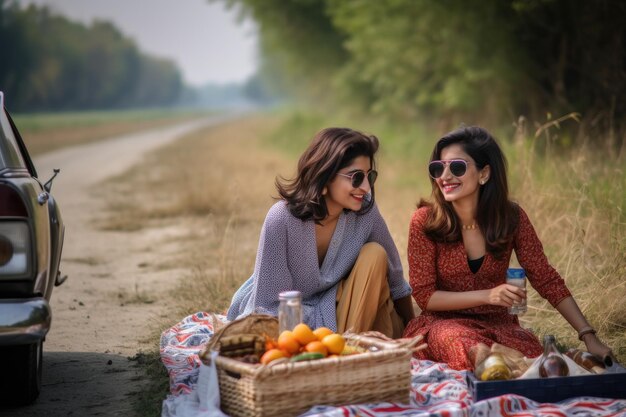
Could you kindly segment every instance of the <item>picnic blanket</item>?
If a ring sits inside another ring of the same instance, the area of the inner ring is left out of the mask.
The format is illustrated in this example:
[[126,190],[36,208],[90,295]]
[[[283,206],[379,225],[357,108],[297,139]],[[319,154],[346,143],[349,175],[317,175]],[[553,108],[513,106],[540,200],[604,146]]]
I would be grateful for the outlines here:
[[[539,403],[521,396],[510,394],[474,402],[465,380],[465,371],[450,370],[446,364],[413,359],[411,361],[411,395],[409,404],[384,403],[337,406],[315,406],[302,416],[350,417],[365,416],[379,417],[396,416],[438,416],[442,417],[473,416],[487,417],[504,416],[508,417],[551,416],[567,417],[592,416],[600,417],[617,416],[626,416],[626,400],[617,400],[589,397],[579,397],[556,403]],[[168,402],[173,402],[179,396],[190,395],[198,379],[200,360],[198,355],[213,334],[213,318],[226,321],[224,316],[198,312],[185,318],[179,323],[162,333],[160,345],[161,359],[169,374],[171,394],[164,400],[164,409]]]

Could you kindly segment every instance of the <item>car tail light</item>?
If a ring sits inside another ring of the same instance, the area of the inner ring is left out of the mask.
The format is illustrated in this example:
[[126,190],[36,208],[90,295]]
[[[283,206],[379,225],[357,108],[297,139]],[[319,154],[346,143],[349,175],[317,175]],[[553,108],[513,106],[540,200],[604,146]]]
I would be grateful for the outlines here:
[[31,242],[30,231],[27,219],[27,210],[17,191],[6,185],[0,183],[0,278],[8,278],[24,276],[28,271],[31,259]]
[[27,273],[30,262],[30,237],[29,228],[27,222],[23,220],[12,220],[10,221],[0,221],[0,277],[15,276],[21,276]]
[[21,217],[27,217],[27,211],[23,201],[22,200],[16,190],[6,185],[0,184],[0,216]]
[[4,236],[0,236],[0,267],[3,266],[9,262],[13,256],[14,250],[12,242]]

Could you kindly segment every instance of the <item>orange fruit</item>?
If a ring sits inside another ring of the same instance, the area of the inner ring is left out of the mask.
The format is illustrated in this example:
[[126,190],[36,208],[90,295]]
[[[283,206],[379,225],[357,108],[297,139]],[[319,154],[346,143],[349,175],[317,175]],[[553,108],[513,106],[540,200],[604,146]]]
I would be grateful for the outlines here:
[[328,335],[333,334],[333,331],[325,327],[319,327],[312,332],[316,336],[317,340],[322,341],[323,338]]
[[316,340],[308,343],[305,347],[305,351],[308,352],[316,352],[321,353],[326,357],[328,354],[328,348],[321,342]]
[[294,327],[292,331],[297,341],[303,346],[317,339],[315,335],[308,325],[304,323],[300,323]]
[[328,349],[329,353],[334,354],[341,354],[344,348],[345,344],[345,339],[340,334],[334,333],[323,338],[322,342]]
[[287,354],[283,351],[279,349],[275,348],[267,351],[261,356],[260,361],[261,364],[267,364],[275,360],[280,358],[287,357]]
[[292,331],[285,330],[279,335],[278,342],[278,347],[283,350],[290,354],[298,352],[300,348],[300,344],[296,339]]
[[277,341],[266,334],[264,335],[265,339],[265,350],[268,351],[275,348],[278,348]]

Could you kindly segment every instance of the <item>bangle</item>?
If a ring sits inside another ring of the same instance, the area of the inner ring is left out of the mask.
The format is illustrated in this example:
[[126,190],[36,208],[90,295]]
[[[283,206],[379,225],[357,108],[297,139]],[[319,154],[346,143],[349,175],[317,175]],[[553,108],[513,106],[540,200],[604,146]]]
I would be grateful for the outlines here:
[[596,334],[596,330],[589,326],[587,326],[578,331],[578,339],[581,341],[583,341],[583,336],[585,336],[587,334]]

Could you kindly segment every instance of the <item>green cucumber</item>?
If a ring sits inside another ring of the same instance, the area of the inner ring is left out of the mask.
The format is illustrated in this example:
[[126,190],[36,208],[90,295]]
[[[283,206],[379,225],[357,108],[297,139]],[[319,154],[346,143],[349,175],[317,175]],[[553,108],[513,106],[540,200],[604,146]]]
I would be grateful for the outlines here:
[[316,352],[305,352],[292,357],[290,360],[291,362],[295,362],[312,360],[321,359],[325,357],[322,353]]

